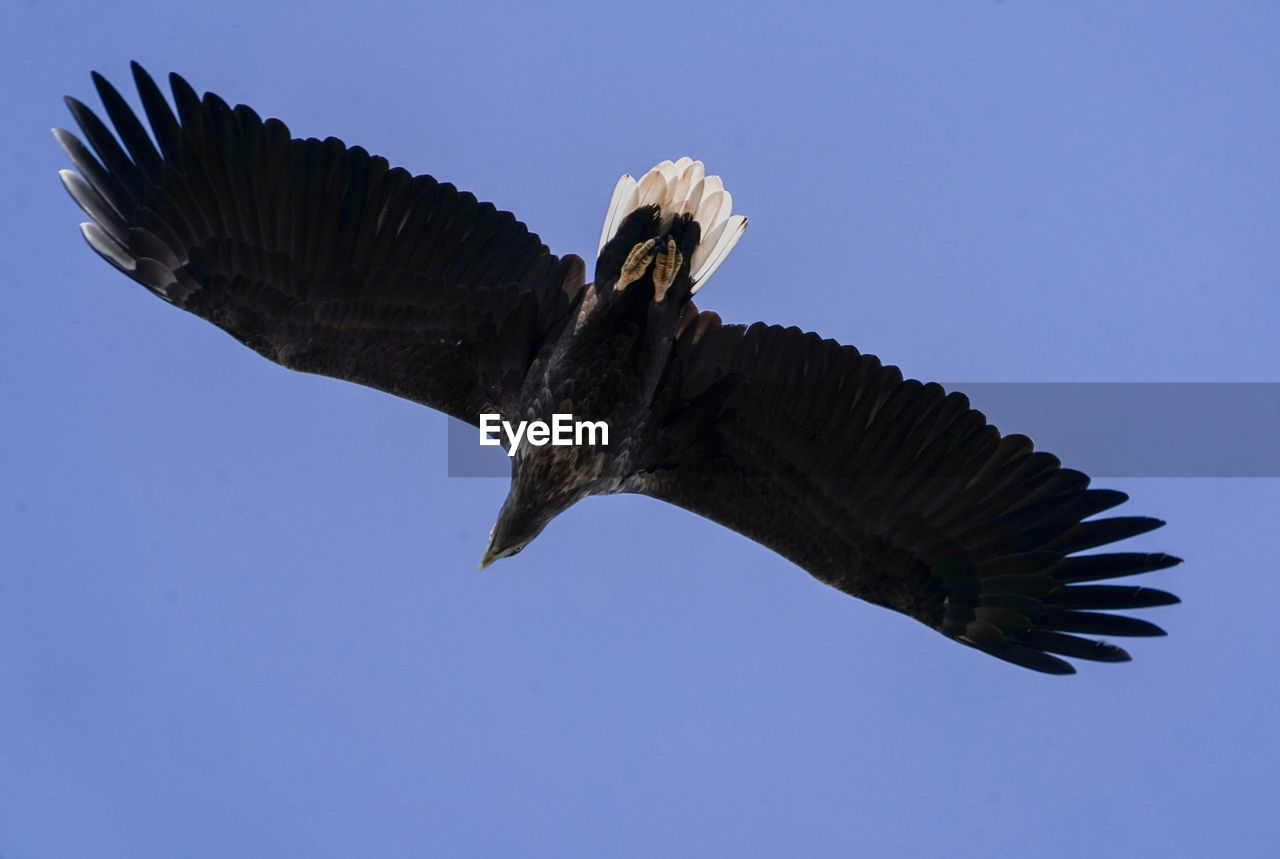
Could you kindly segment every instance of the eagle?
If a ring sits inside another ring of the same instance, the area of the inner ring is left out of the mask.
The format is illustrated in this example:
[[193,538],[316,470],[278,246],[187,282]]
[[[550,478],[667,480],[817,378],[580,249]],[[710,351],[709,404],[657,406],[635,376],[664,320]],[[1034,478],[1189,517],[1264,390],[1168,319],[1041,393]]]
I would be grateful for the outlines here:
[[614,189],[600,238],[592,283],[577,255],[556,256],[515,216],[429,175],[416,175],[336,139],[294,139],[283,122],[196,92],[181,76],[171,74],[172,108],[150,74],[131,64],[146,124],[96,71],[92,78],[111,126],[74,97],[65,100],[88,145],[62,128],[53,132],[74,168],[59,172],[65,187],[89,219],[80,228],[93,251],[158,297],[217,325],[245,345],[286,368],[349,380],[423,404],[479,427],[484,414],[509,422],[551,422],[560,414],[605,425],[609,436],[578,444],[539,444],[531,432],[511,443],[511,485],[489,537],[480,566],[518,553],[555,517],[586,496],[626,492],[646,494],[712,520],[764,545],[839,591],[912,617],[954,640],[1027,669],[1056,674],[1074,673],[1070,659],[1127,662],[1127,651],[1096,637],[1164,635],[1150,621],[1111,613],[1177,603],[1171,593],[1141,586],[1098,582],[1164,569],[1181,561],[1164,553],[1088,551],[1163,526],[1159,519],[1134,516],[1093,517],[1126,501],[1122,492],[1088,488],[1091,480],[1017,434],[1003,435],[960,393],[905,378],[897,367],[817,334],[763,323],[727,324],[692,301],[743,235],[747,220],[732,212],[732,196],[699,160],[663,161],[637,180],[625,174]]

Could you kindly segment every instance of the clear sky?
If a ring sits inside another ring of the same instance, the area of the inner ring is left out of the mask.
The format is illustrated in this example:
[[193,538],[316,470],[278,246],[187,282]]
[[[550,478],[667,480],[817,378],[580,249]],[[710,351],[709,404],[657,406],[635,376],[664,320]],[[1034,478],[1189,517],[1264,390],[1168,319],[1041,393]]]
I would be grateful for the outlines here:
[[48,128],[70,125],[64,93],[98,106],[87,73],[99,69],[130,95],[129,59],[285,120],[297,136],[338,136],[512,209],[555,250],[591,256],[616,176],[689,153],[723,176],[751,228],[699,300],[731,321],[792,323],[852,343],[919,378],[958,381],[1276,382],[1280,312],[1280,6],[1274,3],[963,2],[753,7],[742,4],[449,4],[161,3],[28,0],[2,12],[5,297],[0,362],[0,852],[4,857],[942,855],[1268,855],[1280,841],[1276,531],[1280,480],[1121,477],[1096,481],[1133,495],[1121,512],[1166,518],[1169,526],[1123,547],[1176,553],[1188,563],[1144,580],[1182,595],[1184,605],[1145,613],[1171,636],[1131,642],[1132,664],[1083,666],[1075,678],[1036,676],[949,642],[916,623],[841,595],[746,538],[645,497],[590,499],[560,518],[520,557],[475,571],[507,482],[445,476],[445,417],[378,392],[281,369],[111,271],[78,237],[79,214],[55,177],[64,162]]

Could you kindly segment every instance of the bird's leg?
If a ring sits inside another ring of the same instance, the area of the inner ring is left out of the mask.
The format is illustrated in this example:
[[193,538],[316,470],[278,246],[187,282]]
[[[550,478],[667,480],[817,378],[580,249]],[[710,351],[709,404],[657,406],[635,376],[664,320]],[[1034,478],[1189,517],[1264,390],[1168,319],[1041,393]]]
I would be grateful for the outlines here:
[[655,303],[661,303],[667,291],[674,281],[683,261],[674,239],[668,239],[665,251],[658,254],[655,261],[653,278],[655,286]]
[[623,265],[614,289],[620,292],[630,284],[640,279],[647,269],[652,256],[652,251],[655,244],[655,239],[650,239],[645,242],[637,244],[632,249]]

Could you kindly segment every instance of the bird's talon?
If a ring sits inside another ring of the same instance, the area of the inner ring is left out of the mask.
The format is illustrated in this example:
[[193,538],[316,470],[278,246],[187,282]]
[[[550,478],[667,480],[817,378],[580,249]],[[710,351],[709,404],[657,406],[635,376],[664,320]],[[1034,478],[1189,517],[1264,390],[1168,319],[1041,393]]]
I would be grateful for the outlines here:
[[647,269],[652,256],[652,251],[655,245],[655,239],[650,239],[633,247],[623,265],[617,282],[615,286],[615,291],[620,291],[641,278]]
[[683,262],[683,258],[678,249],[674,239],[668,239],[665,251],[658,254],[654,265],[655,303],[663,302],[666,293],[674,281]]

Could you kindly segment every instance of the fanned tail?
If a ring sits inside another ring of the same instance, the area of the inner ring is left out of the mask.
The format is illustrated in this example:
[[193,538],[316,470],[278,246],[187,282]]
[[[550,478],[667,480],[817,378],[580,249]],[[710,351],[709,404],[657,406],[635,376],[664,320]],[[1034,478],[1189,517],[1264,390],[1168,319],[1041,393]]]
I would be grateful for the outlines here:
[[718,175],[706,175],[703,162],[681,157],[677,162],[665,160],[652,168],[637,182],[630,174],[624,174],[617,183],[606,215],[598,248],[598,255],[615,235],[626,216],[644,206],[657,206],[661,218],[660,233],[665,233],[676,217],[688,212],[699,225],[701,237],[690,262],[691,294],[696,292],[718,268],[741,237],[747,225],[747,217],[731,214],[732,198]]

